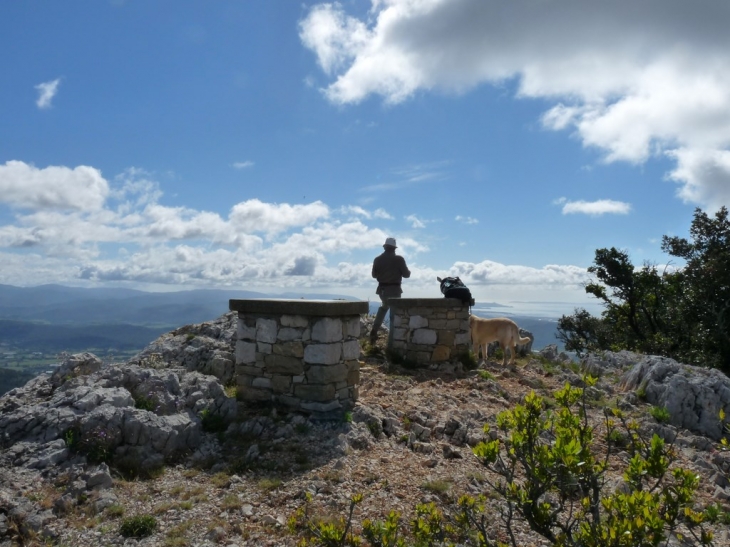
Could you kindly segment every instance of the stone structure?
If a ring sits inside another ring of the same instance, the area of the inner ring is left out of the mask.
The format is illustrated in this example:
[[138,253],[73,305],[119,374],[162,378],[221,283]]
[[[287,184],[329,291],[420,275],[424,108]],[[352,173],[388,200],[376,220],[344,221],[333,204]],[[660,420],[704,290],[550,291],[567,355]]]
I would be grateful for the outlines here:
[[422,366],[436,365],[442,363],[458,361],[470,349],[469,306],[458,299],[446,298],[402,298],[390,300],[391,314],[391,326],[388,343],[389,350],[407,360]]
[[259,300],[230,300],[229,309],[238,312],[238,327],[236,347],[236,373],[239,399],[248,402],[272,402],[291,410],[297,410],[324,416],[352,408],[358,397],[360,342],[360,315],[368,312],[368,302],[257,299]]

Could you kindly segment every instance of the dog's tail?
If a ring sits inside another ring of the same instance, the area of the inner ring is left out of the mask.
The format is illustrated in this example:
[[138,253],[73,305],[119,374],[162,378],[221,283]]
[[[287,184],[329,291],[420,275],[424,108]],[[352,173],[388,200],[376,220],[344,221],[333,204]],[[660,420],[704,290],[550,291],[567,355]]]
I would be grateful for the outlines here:
[[528,343],[532,342],[532,339],[528,337],[523,338],[518,335],[517,345],[524,345]]

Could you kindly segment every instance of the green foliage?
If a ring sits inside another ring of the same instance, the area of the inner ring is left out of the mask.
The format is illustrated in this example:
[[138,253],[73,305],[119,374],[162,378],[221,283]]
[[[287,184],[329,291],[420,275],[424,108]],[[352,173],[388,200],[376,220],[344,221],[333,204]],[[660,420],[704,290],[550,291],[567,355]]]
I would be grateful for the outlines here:
[[580,354],[593,351],[627,349],[650,354],[664,355],[687,363],[730,370],[730,221],[727,208],[723,207],[712,217],[696,208],[690,231],[690,239],[663,236],[662,250],[685,261],[685,266],[675,271],[664,270],[661,274],[654,265],[647,264],[635,269],[626,252],[611,248],[596,249],[594,264],[587,269],[596,279],[585,287],[586,292],[602,301],[604,308],[600,318],[593,317],[586,310],[576,309],[573,315],[561,317],[558,323],[558,337],[569,351],[575,351]]
[[343,415],[343,421],[346,423],[352,423],[353,419],[353,416],[351,411],[345,411]]
[[486,370],[479,370],[478,373],[480,378],[484,379],[485,380],[495,380],[495,376],[488,371]]
[[141,394],[137,394],[133,396],[135,403],[135,408],[147,411],[154,412],[159,409],[159,402],[155,396],[148,396]]
[[84,455],[90,463],[94,464],[103,463],[111,463],[114,450],[119,443],[120,432],[103,426],[98,426],[90,430],[83,431],[79,425],[75,425],[63,432],[62,437],[66,445],[72,452]]
[[[713,537],[701,528],[705,517],[691,508],[699,477],[689,471],[670,467],[674,460],[673,450],[656,434],[647,442],[639,436],[637,423],[626,421],[619,410],[613,410],[613,416],[605,421],[607,453],[599,457],[594,446],[594,428],[588,423],[584,390],[567,385],[555,393],[556,411],[545,411],[542,398],[531,392],[522,404],[497,415],[497,424],[504,437],[478,444],[473,451],[486,467],[502,477],[503,481],[487,484],[505,501],[499,515],[514,546],[516,519],[524,520],[532,529],[554,545],[596,547],[621,546],[652,547],[662,544],[672,532],[683,524],[699,545],[710,545]],[[603,492],[604,476],[617,425],[614,418],[618,418],[624,429],[631,458],[624,477],[629,489],[612,493]],[[586,385],[593,385],[595,380],[587,376]]]
[[657,407],[655,406],[650,409],[651,416],[661,423],[665,423],[669,422],[671,416],[668,410],[664,407]]
[[154,516],[147,514],[143,515],[137,515],[123,519],[120,529],[121,535],[128,538],[142,538],[150,535],[157,529],[157,522]]
[[202,430],[209,433],[221,433],[225,431],[227,427],[225,420],[222,416],[213,412],[209,409],[204,409],[200,415]]

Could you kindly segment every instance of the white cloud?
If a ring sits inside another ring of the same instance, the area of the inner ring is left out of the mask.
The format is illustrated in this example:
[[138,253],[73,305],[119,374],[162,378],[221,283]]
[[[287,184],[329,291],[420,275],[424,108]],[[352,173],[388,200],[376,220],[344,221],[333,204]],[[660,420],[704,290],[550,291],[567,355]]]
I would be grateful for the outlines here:
[[666,151],[678,164],[669,177],[680,185],[680,198],[702,205],[728,204],[725,158],[730,142],[730,15],[726,2],[699,0],[691,5],[681,0],[616,0],[612,2],[535,2],[529,0],[373,0],[370,12],[361,19],[349,15],[340,3],[317,4],[300,23],[301,42],[312,50],[330,81],[323,93],[335,104],[356,104],[371,95],[381,95],[387,103],[399,103],[424,90],[463,93],[482,83],[497,85],[514,78],[518,97],[544,99],[554,104],[542,116],[543,127],[553,130],[573,130],[586,146],[603,150],[605,161],[643,162]]
[[618,201],[604,199],[591,202],[583,201],[569,201],[565,200],[560,203],[563,203],[562,214],[586,214],[592,216],[600,216],[606,214],[628,214],[631,209],[630,204]]
[[38,90],[39,94],[36,104],[39,109],[47,109],[51,107],[51,103],[57,92],[60,82],[60,78],[54,80],[36,85],[34,88]]
[[426,221],[418,218],[414,213],[405,217],[406,220],[411,223],[412,228],[417,229],[422,229],[426,227]]
[[467,285],[515,285],[538,286],[583,286],[589,279],[586,268],[567,265],[547,265],[541,268],[537,268],[517,265],[506,265],[486,260],[479,263],[463,262],[456,262],[449,271],[449,275],[460,277]]
[[457,215],[455,218],[455,221],[460,222],[467,224],[473,225],[479,223],[478,219],[472,217],[466,216]]
[[230,219],[234,227],[245,232],[254,232],[274,234],[296,226],[305,226],[317,220],[328,217],[330,213],[328,207],[320,201],[304,205],[275,204],[265,203],[257,199],[252,199],[237,204],[231,209]]
[[20,161],[7,161],[4,165],[0,165],[0,202],[19,207],[36,209],[53,208],[83,210],[96,210],[102,207],[109,193],[109,186],[99,170],[86,166],[79,166],[72,169],[61,166],[52,166],[40,169]]
[[239,169],[244,169],[249,168],[254,166],[256,164],[252,161],[248,160],[240,162],[235,162],[232,164],[234,168]]

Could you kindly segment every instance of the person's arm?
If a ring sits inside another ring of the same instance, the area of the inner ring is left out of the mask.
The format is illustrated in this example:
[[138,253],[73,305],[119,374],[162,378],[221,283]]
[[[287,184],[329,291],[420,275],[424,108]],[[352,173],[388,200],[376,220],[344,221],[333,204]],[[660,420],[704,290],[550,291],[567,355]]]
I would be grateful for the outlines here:
[[377,260],[374,260],[372,268],[372,276],[373,278],[377,278],[377,271],[376,266]]
[[409,278],[411,274],[411,273],[406,264],[405,259],[401,257],[401,274],[403,278]]

